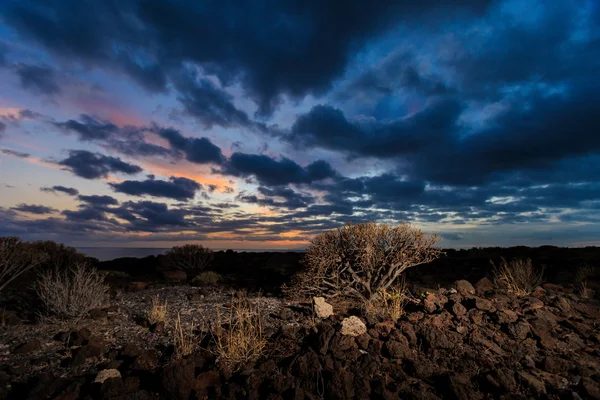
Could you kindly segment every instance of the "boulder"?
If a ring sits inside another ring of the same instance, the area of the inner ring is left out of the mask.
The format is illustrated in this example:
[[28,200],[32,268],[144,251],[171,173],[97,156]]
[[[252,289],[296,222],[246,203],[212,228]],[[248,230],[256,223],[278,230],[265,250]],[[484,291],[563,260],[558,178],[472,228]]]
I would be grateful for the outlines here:
[[23,343],[19,345],[14,349],[13,354],[22,354],[29,353],[40,350],[41,348],[41,343],[39,339],[34,339],[27,342]]
[[475,289],[471,283],[466,280],[459,280],[454,282],[453,287],[460,293],[464,295],[474,295],[475,293]]
[[366,326],[359,318],[355,316],[350,317],[346,318],[342,321],[342,326],[340,332],[343,335],[354,336],[358,336],[363,334],[367,332]]
[[104,383],[107,379],[116,378],[121,378],[121,373],[116,369],[107,369],[99,371],[95,378],[94,383]]
[[167,270],[162,272],[162,276],[167,282],[174,283],[182,283],[187,281],[187,275],[185,271],[179,270]]
[[478,294],[483,294],[489,291],[491,291],[495,288],[493,283],[489,278],[485,277],[484,277],[477,281],[475,285],[475,289]]
[[327,303],[323,297],[314,297],[313,300],[314,308],[315,314],[316,312],[317,317],[325,319],[326,318],[328,318],[334,314],[333,311],[333,307],[331,304]]

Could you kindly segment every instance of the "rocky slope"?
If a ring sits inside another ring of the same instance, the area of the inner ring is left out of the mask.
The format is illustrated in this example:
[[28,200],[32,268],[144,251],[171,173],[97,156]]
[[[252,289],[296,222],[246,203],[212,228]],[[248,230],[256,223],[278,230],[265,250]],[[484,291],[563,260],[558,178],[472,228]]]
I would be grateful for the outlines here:
[[[419,302],[408,307],[404,316],[396,323],[361,317],[366,326],[366,333],[356,336],[342,335],[342,322],[353,310],[321,320],[313,318],[310,305],[278,303],[265,311],[270,339],[268,354],[260,360],[234,372],[225,367],[209,351],[201,349],[184,359],[172,360],[172,347],[163,339],[148,344],[152,337],[166,338],[167,334],[140,327],[138,339],[130,337],[130,342],[112,341],[106,335],[96,335],[97,328],[52,335],[51,330],[37,332],[38,338],[12,336],[2,359],[6,366],[0,367],[1,398],[18,399],[222,399],[457,399],[512,398],[600,399],[600,312],[597,300],[582,299],[563,286],[547,284],[525,298],[495,292],[485,278],[474,286],[465,281],[456,282],[453,288],[422,294]],[[40,362],[40,354],[50,357],[46,348],[54,348],[51,342],[59,344],[64,361],[60,363]],[[200,347],[208,348],[209,337],[199,336]],[[178,292],[180,288],[172,286],[162,290]],[[197,298],[199,305],[209,298]],[[101,320],[89,324],[108,324]],[[30,368],[37,363],[46,367]]]

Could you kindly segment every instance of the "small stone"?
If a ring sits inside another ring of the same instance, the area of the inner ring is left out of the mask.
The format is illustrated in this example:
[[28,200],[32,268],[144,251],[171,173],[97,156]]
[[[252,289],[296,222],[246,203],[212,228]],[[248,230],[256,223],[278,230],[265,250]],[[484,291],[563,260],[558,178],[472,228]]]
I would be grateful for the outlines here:
[[340,332],[342,335],[357,336],[361,335],[367,332],[367,329],[365,325],[359,318],[355,316],[350,317],[346,318],[342,321],[342,327]]
[[457,302],[452,305],[452,311],[455,316],[461,316],[466,314],[467,313],[467,309],[460,303]]
[[97,375],[94,381],[94,383],[104,383],[105,380],[113,378],[119,378],[121,377],[121,373],[116,369],[104,369],[106,370],[101,370]]
[[324,318],[322,319],[328,318],[333,315],[333,307],[331,304],[327,303],[323,297],[314,297],[313,300],[314,306],[314,310],[318,318]]
[[492,302],[489,300],[481,298],[476,298],[475,303],[475,307],[480,310],[482,311],[493,312],[495,311],[495,308]]

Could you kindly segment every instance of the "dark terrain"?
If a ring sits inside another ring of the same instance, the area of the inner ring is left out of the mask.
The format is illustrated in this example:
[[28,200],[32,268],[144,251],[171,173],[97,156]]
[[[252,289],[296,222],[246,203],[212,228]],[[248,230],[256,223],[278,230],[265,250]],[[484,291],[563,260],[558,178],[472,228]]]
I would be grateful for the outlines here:
[[[396,322],[364,316],[358,308],[334,303],[335,316],[325,319],[314,318],[311,303],[282,298],[280,289],[300,268],[300,253],[251,253],[217,252],[210,268],[225,277],[218,286],[198,289],[165,270],[161,256],[96,263],[105,272],[114,292],[111,304],[90,314],[90,318],[70,327],[37,323],[31,293],[24,291],[5,304],[0,353],[0,398],[15,399],[339,399],[517,399],[540,398],[563,399],[600,399],[600,319],[598,274],[587,283],[592,295],[582,299],[574,286],[574,271],[580,265],[600,266],[600,248],[565,249],[547,246],[536,248],[449,250],[446,257],[408,271],[406,278],[415,301],[406,306],[406,313]],[[209,349],[210,336],[202,332],[220,307],[225,307],[233,290],[244,290],[261,311],[269,344],[264,357],[235,371],[225,367]],[[501,258],[531,258],[537,267],[545,266],[545,284],[524,297],[496,290],[491,281],[490,259],[497,261]],[[140,317],[150,306],[150,300],[157,295],[168,301],[170,315],[180,313],[185,324],[195,323],[198,347],[192,355],[178,359],[173,356],[172,338],[168,328],[157,330],[146,327]],[[354,337],[341,334],[340,321],[351,315],[358,315],[367,326],[367,333]],[[101,383],[96,378],[105,369],[115,374]]]

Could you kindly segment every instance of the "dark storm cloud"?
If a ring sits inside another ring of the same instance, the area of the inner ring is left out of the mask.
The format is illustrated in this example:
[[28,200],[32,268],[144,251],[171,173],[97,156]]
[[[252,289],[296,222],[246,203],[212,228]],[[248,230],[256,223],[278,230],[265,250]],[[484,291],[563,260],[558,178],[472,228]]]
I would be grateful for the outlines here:
[[[392,1],[341,3],[335,0],[321,1],[241,2],[233,6],[226,2],[214,2],[209,4],[174,2],[155,0],[140,2],[128,1],[90,4],[64,0],[48,5],[42,1],[12,2],[0,10],[7,24],[25,36],[33,39],[55,54],[79,60],[89,65],[104,65],[127,73],[149,90],[164,90],[169,72],[187,62],[198,63],[208,72],[216,74],[222,82],[229,83],[234,79],[240,79],[249,96],[257,102],[260,114],[269,114],[279,102],[281,93],[299,98],[308,93],[323,93],[344,70],[351,52],[359,45],[402,20],[431,20],[430,2]],[[487,8],[489,1],[437,1],[435,16],[450,15],[456,9],[469,9],[481,12]]]
[[171,128],[162,128],[154,127],[153,131],[160,136],[167,140],[172,148],[179,152],[183,152],[188,161],[199,164],[212,163],[217,164],[221,164],[225,159],[219,147],[215,145],[208,139],[204,137],[200,138],[196,138],[184,137],[178,130]]
[[194,198],[196,192],[202,189],[202,185],[190,179],[179,177],[170,177],[168,181],[150,179],[143,181],[125,181],[118,183],[110,183],[110,186],[117,192],[123,193],[136,196],[151,195],[149,196],[169,198],[182,201]]
[[143,171],[141,167],[122,161],[120,158],[108,156],[98,153],[94,153],[83,150],[70,150],[67,158],[57,163],[65,167],[76,175],[86,179],[95,179],[108,177],[109,173],[121,173],[130,175],[138,173]]
[[336,171],[332,168],[330,164],[322,160],[315,161],[304,168],[288,158],[282,157],[279,161],[268,156],[239,153],[233,153],[220,172],[224,174],[240,177],[255,177],[262,184],[269,186],[310,183],[316,181],[337,176]]
[[39,189],[44,192],[53,193],[60,192],[65,193],[71,196],[75,196],[79,194],[79,192],[77,189],[63,186],[59,185],[54,185],[56,186],[48,187],[43,187]]
[[110,196],[104,195],[81,195],[77,198],[83,202],[89,204],[93,206],[100,206],[117,205],[119,204],[118,200]]
[[236,197],[239,200],[244,202],[256,204],[273,208],[292,209],[296,209],[305,207],[315,202],[317,200],[311,195],[297,192],[290,188],[280,187],[273,188],[259,187],[258,192],[264,197],[260,198],[258,196],[242,193]]
[[11,149],[1,149],[1,151],[3,154],[12,156],[20,158],[29,158],[30,156],[30,154],[13,150]]
[[218,87],[212,82],[205,78],[198,78],[193,72],[187,72],[182,74],[174,81],[179,93],[178,99],[182,104],[186,112],[197,119],[206,129],[211,128],[215,125],[223,127],[245,126],[250,124],[250,119],[246,113],[236,108],[233,102],[233,96]]
[[74,134],[82,141],[96,142],[109,149],[131,156],[167,156],[171,154],[169,150],[163,147],[147,142],[143,134],[146,128],[139,128],[128,126],[121,128],[110,122],[99,120],[86,114],[82,114],[79,121],[74,120],[70,120],[63,122],[53,122],[53,125],[65,133]]
[[21,86],[25,89],[31,90],[35,93],[51,96],[61,93],[61,89],[56,80],[56,72],[51,67],[44,65],[29,65],[20,63],[15,65],[15,70],[20,80]]
[[10,208],[13,210],[27,213],[40,215],[49,214],[58,211],[58,210],[50,207],[39,205],[26,204],[22,203],[15,207]]
[[407,118],[390,123],[377,123],[366,125],[361,125],[348,121],[342,111],[326,105],[315,106],[309,113],[300,116],[295,122],[287,139],[308,148],[316,146],[332,150],[343,151],[355,156],[369,156],[387,158],[400,156],[424,151],[429,147],[440,145],[453,133],[456,121],[462,110],[460,103],[453,99],[438,99],[432,101],[427,108],[420,112]]
[[0,122],[0,138],[1,138],[6,130],[6,124],[2,122]]

